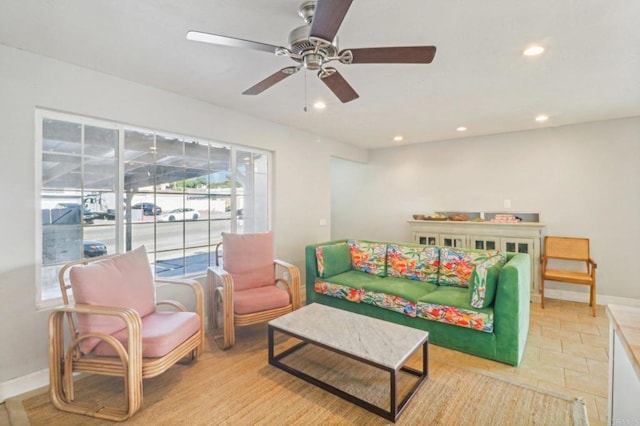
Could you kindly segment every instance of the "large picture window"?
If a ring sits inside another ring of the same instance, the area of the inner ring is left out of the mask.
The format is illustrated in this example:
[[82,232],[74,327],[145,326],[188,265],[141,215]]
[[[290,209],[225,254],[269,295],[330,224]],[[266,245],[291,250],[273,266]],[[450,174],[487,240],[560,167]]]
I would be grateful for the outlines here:
[[215,246],[221,239],[221,232],[263,232],[269,230],[270,156],[268,152],[132,127],[114,123],[42,110],[37,110],[37,117],[40,183],[39,198],[41,213],[36,226],[41,230],[37,256],[40,273],[38,288],[39,302],[60,298],[57,273],[65,263],[78,259],[128,251],[145,244],[155,275],[161,277],[202,275],[213,262]]

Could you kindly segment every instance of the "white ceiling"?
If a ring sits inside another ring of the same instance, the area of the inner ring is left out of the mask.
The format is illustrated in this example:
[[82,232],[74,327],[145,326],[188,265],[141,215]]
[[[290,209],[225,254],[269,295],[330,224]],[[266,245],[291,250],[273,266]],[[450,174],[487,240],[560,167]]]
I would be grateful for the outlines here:
[[[285,66],[293,65],[291,60],[262,52],[186,41],[185,32],[195,30],[285,46],[289,30],[304,23],[296,14],[300,0],[0,0],[0,39],[1,43],[267,119],[361,147],[374,148],[394,146],[393,135],[404,134],[404,143],[417,143],[640,115],[640,1],[626,0],[465,0],[354,0],[338,33],[341,48],[416,45],[436,45],[438,50],[431,65],[335,65],[360,95],[360,99],[342,105],[311,71],[298,73],[257,96],[242,96],[241,92]],[[522,56],[522,49],[533,42],[545,44],[547,51],[543,56],[532,58]],[[328,105],[327,110],[304,112],[304,106],[322,98]],[[535,123],[534,117],[543,112],[551,117],[545,124]],[[460,125],[469,128],[463,135],[455,130]]]

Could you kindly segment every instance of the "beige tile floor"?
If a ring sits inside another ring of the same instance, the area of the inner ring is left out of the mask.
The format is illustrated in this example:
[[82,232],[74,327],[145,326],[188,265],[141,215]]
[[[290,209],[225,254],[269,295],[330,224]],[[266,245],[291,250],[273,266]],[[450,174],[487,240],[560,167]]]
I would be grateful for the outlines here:
[[597,317],[593,317],[588,304],[546,299],[544,310],[539,303],[531,304],[530,330],[524,356],[520,366],[515,367],[435,346],[430,346],[430,356],[458,364],[487,371],[517,382],[568,395],[583,397],[586,402],[590,425],[606,425],[607,416],[609,325],[604,306],[598,306]]
[[[591,317],[591,311],[586,304],[547,299],[544,311],[538,303],[531,304],[530,332],[521,366],[515,367],[473,356],[433,345],[430,346],[430,357],[461,365],[488,371],[514,381],[573,396],[582,396],[586,401],[590,425],[605,425],[607,416],[608,364],[608,320],[606,316],[604,306],[598,306],[597,318]],[[0,426],[9,424],[5,404],[0,404]]]

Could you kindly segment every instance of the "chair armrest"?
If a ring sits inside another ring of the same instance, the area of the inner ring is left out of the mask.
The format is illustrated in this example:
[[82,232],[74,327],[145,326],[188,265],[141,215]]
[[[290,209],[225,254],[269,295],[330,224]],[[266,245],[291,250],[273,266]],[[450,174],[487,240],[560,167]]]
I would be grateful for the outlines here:
[[[137,311],[131,308],[126,308],[80,304],[68,305],[54,309],[49,315],[48,328],[48,341],[50,388],[50,394],[55,406],[59,409],[62,401],[68,401],[65,395],[73,397],[73,391],[74,363],[81,358],[80,344],[86,339],[97,338],[110,345],[118,355],[125,380],[136,383],[139,388],[142,384],[141,376],[142,368],[142,321]],[[120,318],[124,321],[127,332],[128,342],[127,348],[114,337],[105,333],[96,332],[78,336],[73,328],[71,342],[65,350],[65,340],[63,325],[66,316],[69,320],[69,326],[73,324],[70,317],[73,314],[94,314],[115,316]],[[99,357],[91,358],[94,368],[101,370],[108,369],[112,370],[117,369],[111,360],[101,361]]]
[[[190,288],[193,292],[195,299],[196,314],[197,312],[203,319],[204,315],[204,291],[202,286],[198,281],[191,279],[180,279],[158,278],[154,280],[156,284],[165,284],[183,286]],[[186,308],[179,302],[167,300],[156,301],[156,304],[165,304],[173,306],[181,310],[186,311]]]
[[207,272],[208,306],[209,329],[213,331],[214,325],[214,315],[215,293],[219,292],[224,306],[231,310],[230,319],[231,321],[233,318],[233,298],[234,286],[233,277],[221,267],[208,267]]
[[588,261],[588,263],[590,263],[594,269],[597,268],[597,263],[591,258],[589,258]]
[[277,259],[274,260],[274,265],[281,267],[285,269],[289,276],[289,280],[288,281],[284,279],[280,278],[277,281],[285,282],[288,288],[289,293],[291,297],[293,310],[297,309],[301,306],[300,289],[300,283],[301,281],[299,269],[295,266],[287,262]]
[[50,352],[55,350],[58,356],[63,355],[62,350],[64,343],[64,334],[61,327],[64,317],[71,314],[81,314],[90,315],[92,314],[114,316],[119,317],[123,322],[128,334],[128,342],[138,342],[138,344],[129,344],[127,350],[115,339],[108,334],[95,332],[80,336],[73,326],[70,320],[69,325],[72,329],[72,341],[67,350],[69,356],[72,350],[80,352],[79,344],[88,338],[98,338],[108,342],[118,353],[121,359],[125,356],[132,360],[132,357],[139,357],[141,364],[142,356],[142,321],[140,316],[136,310],[131,308],[81,304],[74,304],[53,309],[49,317],[49,334]]
[[[193,291],[195,299],[195,311],[200,319],[200,341],[201,343],[199,347],[197,357],[203,351],[204,347],[205,321],[204,292],[202,285],[198,281],[191,279],[177,279],[161,278],[159,279],[155,279],[155,284],[167,284],[172,285],[185,286],[189,288]],[[179,302],[168,300],[162,300],[155,303],[158,305],[167,305],[172,306],[182,311],[187,311],[186,307]]]

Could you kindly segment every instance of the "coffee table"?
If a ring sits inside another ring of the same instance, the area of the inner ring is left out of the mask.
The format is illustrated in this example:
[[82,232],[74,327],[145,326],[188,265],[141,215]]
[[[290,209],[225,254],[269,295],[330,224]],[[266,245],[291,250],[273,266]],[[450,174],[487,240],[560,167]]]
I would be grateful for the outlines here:
[[[395,422],[422,383],[428,376],[428,332],[335,308],[314,303],[268,322],[268,351],[270,364],[387,419]],[[281,362],[282,359],[290,355],[307,344],[311,344],[362,362],[388,372],[390,376],[390,410],[386,410],[367,401],[346,392]],[[416,382],[402,400],[398,402],[397,381],[400,370],[417,377]],[[302,342],[275,355],[274,336],[275,331],[294,337]],[[408,358],[422,346],[422,371],[405,366]]]

